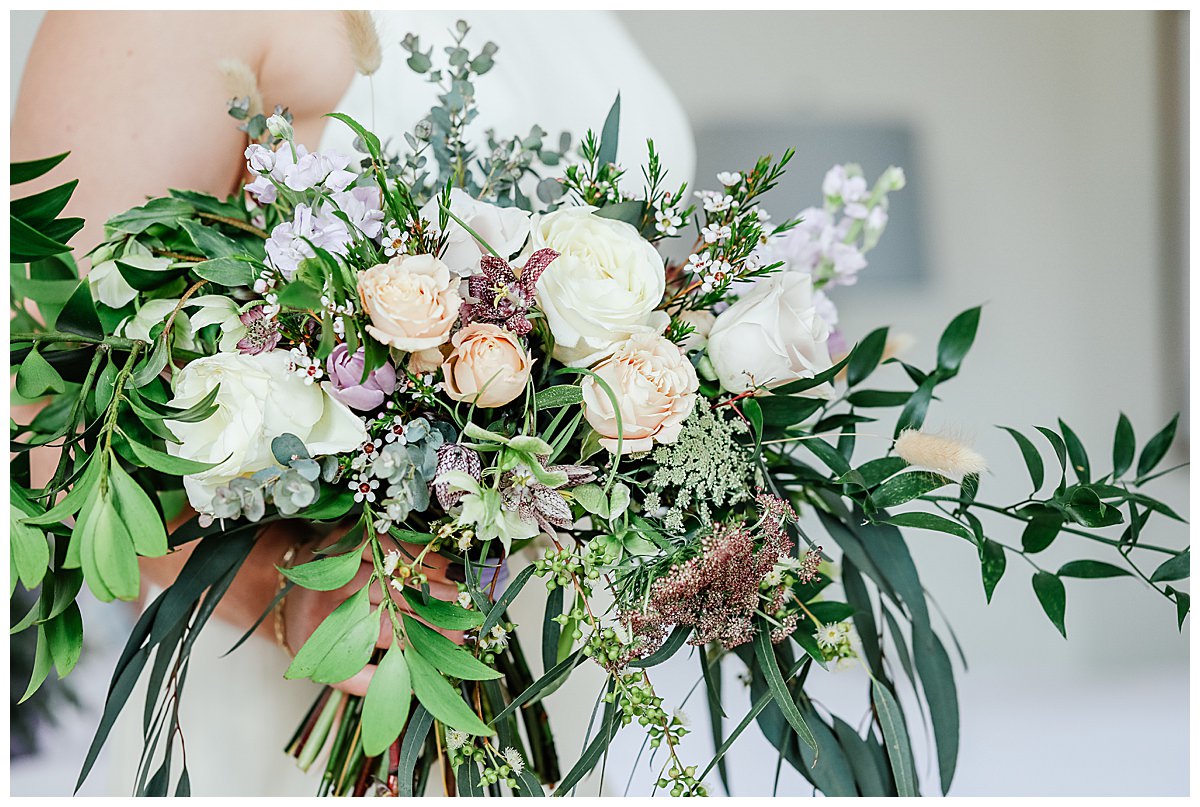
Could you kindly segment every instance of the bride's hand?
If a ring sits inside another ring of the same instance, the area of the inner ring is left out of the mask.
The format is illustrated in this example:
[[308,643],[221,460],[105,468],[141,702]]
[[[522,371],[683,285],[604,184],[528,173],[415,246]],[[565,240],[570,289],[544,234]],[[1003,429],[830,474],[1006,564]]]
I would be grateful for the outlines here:
[[[284,635],[289,653],[294,655],[328,614],[367,583],[374,571],[370,545],[364,548],[359,571],[351,582],[341,588],[331,591],[316,591],[294,586],[285,598],[283,611]],[[431,595],[441,600],[452,601],[458,596],[457,586],[447,575],[448,561],[439,555],[430,553],[425,555],[418,571],[426,575]],[[370,664],[354,676],[331,686],[350,694],[364,696],[377,665]],[[378,606],[386,595],[396,602],[399,610],[411,615],[412,611],[402,597],[390,587],[375,581],[371,586],[369,595],[372,606]],[[381,612],[380,634],[376,647],[389,648],[393,642],[393,628],[385,610]],[[389,538],[381,537],[385,550],[399,546],[402,558],[409,559],[419,554],[422,546],[405,543],[398,544]],[[463,642],[463,632],[434,628],[458,644]]]

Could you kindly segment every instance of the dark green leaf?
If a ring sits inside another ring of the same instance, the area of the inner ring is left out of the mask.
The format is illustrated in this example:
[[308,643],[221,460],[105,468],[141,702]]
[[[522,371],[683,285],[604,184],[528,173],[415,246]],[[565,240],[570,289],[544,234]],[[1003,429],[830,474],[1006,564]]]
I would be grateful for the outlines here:
[[1051,545],[1060,532],[1062,521],[1061,517],[1056,517],[1052,515],[1041,517],[1036,517],[1028,522],[1022,533],[1022,548],[1029,553],[1041,552]]
[[413,710],[408,726],[404,730],[404,734],[401,744],[398,775],[398,796],[403,797],[414,797],[413,786],[417,759],[433,724],[433,715],[419,702]]
[[500,621],[503,617],[506,609],[521,591],[535,570],[531,564],[520,571],[509,584],[502,595],[491,607],[480,629],[480,634],[485,634],[491,631]]
[[915,471],[894,476],[877,488],[871,495],[871,500],[878,508],[885,509],[911,501],[951,482],[947,477],[928,471]]
[[907,403],[913,393],[901,391],[873,390],[858,390],[847,396],[847,401],[853,406],[863,408],[892,408],[902,406]]
[[1039,570],[1033,577],[1032,584],[1036,595],[1045,613],[1065,639],[1065,617],[1066,595],[1065,588],[1062,582],[1056,575]]
[[58,315],[55,325],[57,330],[99,340],[104,338],[105,334],[96,311],[88,282],[85,280],[80,282],[75,291]]
[[1065,489],[1066,469],[1068,464],[1066,447],[1065,443],[1057,433],[1050,429],[1038,426],[1036,428],[1050,443],[1054,450],[1061,469],[1061,475],[1057,490]]
[[1162,563],[1152,574],[1150,580],[1154,582],[1174,581],[1188,578],[1190,574],[1190,548]]
[[760,620],[754,638],[755,656],[774,700],[788,722],[801,740],[812,748],[816,749],[815,737],[801,715],[783,678],[769,637],[770,627]]
[[910,512],[893,516],[885,522],[901,527],[907,527],[938,531],[973,541],[974,538],[970,530],[957,522],[945,517],[931,513],[919,512]]
[[924,421],[933,391],[939,379],[938,375],[935,373],[922,382],[907,401],[898,418],[893,436],[898,437],[905,429],[920,429]]
[[182,476],[200,473],[214,467],[221,463],[207,463],[174,456],[145,446],[133,440],[129,440],[128,445],[135,455],[145,466],[172,476]]
[[611,219],[625,222],[636,227],[642,221],[644,214],[644,203],[636,200],[629,200],[608,204],[593,211],[593,214],[601,218]]
[[16,185],[30,181],[47,173],[59,164],[68,156],[70,152],[65,152],[54,156],[35,160],[10,163],[10,185]]
[[1009,433],[1018,444],[1028,470],[1033,486],[1033,493],[1037,493],[1044,481],[1044,467],[1042,459],[1038,451],[1031,441],[1017,430],[1007,427],[999,427]]
[[935,736],[942,793],[947,794],[956,768],[959,742],[960,716],[953,670],[950,659],[942,643],[932,630],[914,631],[913,656],[929,710]]
[[892,693],[877,680],[872,680],[872,698],[875,705],[875,710],[883,733],[885,745],[899,796],[913,797],[918,795],[914,773],[913,758],[907,730],[902,713]]
[[851,354],[846,371],[846,379],[848,387],[854,387],[863,381],[875,370],[883,356],[886,345],[888,333],[888,327],[882,327],[871,332],[856,346]]
[[1130,421],[1126,415],[1122,412],[1119,417],[1115,432],[1113,446],[1113,480],[1119,479],[1131,466],[1135,455],[1136,441],[1134,430]]
[[48,234],[35,229],[14,216],[10,215],[10,260],[17,263],[31,262],[69,251],[70,247],[63,242],[55,239]]
[[83,643],[83,625],[80,611],[77,603],[72,603],[63,612],[45,623],[45,631],[49,651],[60,680],[71,672],[79,658]]
[[550,669],[557,663],[559,642],[562,626],[556,618],[562,615],[564,603],[564,588],[560,586],[550,591],[547,597],[542,627],[541,646],[543,669]]
[[108,219],[107,226],[122,233],[138,235],[154,224],[178,225],[179,221],[193,214],[193,208],[182,200],[166,197],[152,199],[145,204]]
[[620,94],[618,93],[608,113],[601,132],[598,150],[598,161],[601,167],[616,162],[618,146],[620,120]]
[[1155,468],[1167,453],[1174,439],[1179,417],[1178,413],[1162,430],[1153,436],[1143,448],[1139,457],[1137,474],[1139,478],[1146,476]]
[[630,667],[641,668],[647,668],[656,666],[670,659],[683,645],[692,632],[690,627],[677,624],[662,646],[652,653],[644,658],[635,660],[630,663]]
[[193,220],[183,220],[181,225],[201,254],[210,259],[230,258],[243,252],[236,243],[219,232],[215,227],[203,224]]
[[78,179],[33,195],[14,200],[10,203],[10,212],[32,226],[37,226],[37,222],[49,222],[56,218],[64,209],[78,183]]
[[1056,572],[1059,577],[1067,577],[1088,579],[1107,578],[1126,576],[1131,576],[1131,573],[1127,570],[1105,562],[1093,560],[1075,560],[1065,564]]
[[957,373],[962,361],[974,342],[980,318],[980,307],[976,307],[963,312],[955,317],[943,332],[938,344],[937,363],[939,371],[948,376]]
[[1180,631],[1190,609],[1190,596],[1187,592],[1180,591],[1171,586],[1165,586],[1166,593],[1175,600],[1177,608],[1177,615],[1178,627]]
[[1090,480],[1090,465],[1086,450],[1079,438],[1061,418],[1058,422],[1066,445],[1069,458],[1077,479],[1082,484],[1087,484]]
[[987,600],[990,603],[996,586],[1006,570],[1006,555],[1002,545],[992,540],[985,538],[979,550],[983,583]]

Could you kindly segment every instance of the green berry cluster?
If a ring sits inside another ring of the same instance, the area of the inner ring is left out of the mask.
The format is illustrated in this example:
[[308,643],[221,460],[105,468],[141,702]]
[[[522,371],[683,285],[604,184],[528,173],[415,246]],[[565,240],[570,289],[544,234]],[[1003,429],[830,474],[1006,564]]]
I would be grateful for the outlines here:
[[688,766],[682,769],[676,765],[672,765],[658,781],[657,786],[664,789],[669,787],[671,795],[675,797],[706,797],[708,793],[703,783],[695,778],[696,766]]
[[538,577],[546,577],[546,588],[551,591],[557,587],[569,587],[573,579],[578,581],[585,595],[592,593],[589,581],[600,579],[599,569],[589,561],[590,553],[586,552],[580,553],[568,548],[547,550],[544,556],[533,562],[535,573]]
[[623,666],[628,659],[631,648],[613,628],[602,628],[594,631],[588,638],[582,649],[584,655],[592,658],[603,666],[613,669]]

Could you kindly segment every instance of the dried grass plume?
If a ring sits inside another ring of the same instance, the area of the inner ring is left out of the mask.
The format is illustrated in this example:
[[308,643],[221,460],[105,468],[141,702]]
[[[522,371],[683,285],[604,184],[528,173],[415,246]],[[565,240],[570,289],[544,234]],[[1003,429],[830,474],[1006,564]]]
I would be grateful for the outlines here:
[[968,475],[977,475],[986,470],[986,461],[981,455],[964,442],[953,437],[909,429],[902,432],[895,442],[896,453],[911,465],[933,471],[952,479],[959,480]]
[[218,61],[217,66],[221,73],[224,81],[227,94],[235,99],[249,98],[249,105],[247,110],[248,118],[263,113],[263,102],[256,75],[254,70],[242,60],[230,57]]
[[357,71],[365,76],[370,76],[379,69],[382,59],[382,53],[378,34],[373,16],[370,11],[342,11],[341,15],[345,34],[350,47],[352,58]]

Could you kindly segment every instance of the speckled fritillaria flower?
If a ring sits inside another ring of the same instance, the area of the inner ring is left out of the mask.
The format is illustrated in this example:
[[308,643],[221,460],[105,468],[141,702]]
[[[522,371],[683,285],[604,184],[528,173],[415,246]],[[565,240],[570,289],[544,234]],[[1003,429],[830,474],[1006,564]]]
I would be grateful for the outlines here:
[[532,253],[518,275],[510,265],[502,259],[489,255],[481,258],[480,265],[482,272],[471,277],[468,283],[469,297],[459,310],[463,323],[483,322],[501,325],[513,333],[522,336],[529,333],[533,327],[526,316],[535,301],[537,281],[543,272],[559,255],[554,249],[544,248]]

